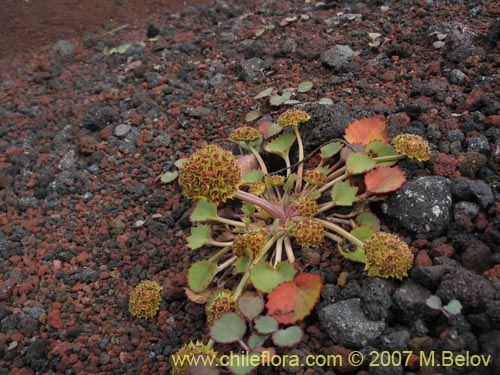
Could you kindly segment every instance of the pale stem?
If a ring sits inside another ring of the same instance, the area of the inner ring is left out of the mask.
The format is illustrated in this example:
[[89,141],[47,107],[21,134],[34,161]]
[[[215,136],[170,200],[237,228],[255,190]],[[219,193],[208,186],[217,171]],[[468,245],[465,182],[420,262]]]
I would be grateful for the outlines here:
[[330,239],[338,243],[340,243],[344,240],[342,238],[332,233],[325,231],[325,236]]
[[378,157],[372,158],[377,162],[385,162],[401,160],[406,158],[406,155],[405,155],[397,154],[399,155],[394,155]]
[[288,178],[290,176],[291,172],[291,165],[289,156],[288,151],[284,156],[283,154],[283,158],[285,162],[286,168],[286,177]]
[[301,137],[300,133],[298,129],[298,126],[293,126],[294,130],[297,140],[299,152],[299,158],[298,163],[299,161],[297,172],[298,177],[296,183],[296,187],[295,191],[298,195],[299,194],[302,188],[303,171],[304,153],[303,143]]
[[234,256],[233,256],[226,261],[218,266],[217,267],[215,273],[217,273],[226,268],[232,264],[237,261],[238,257]]
[[245,228],[246,226],[246,224],[245,223],[229,219],[218,216],[210,220],[215,221],[232,226]]
[[295,257],[293,251],[291,240],[289,236],[286,236],[284,239],[285,250],[289,262],[292,263],[295,261]]
[[343,180],[349,176],[347,175],[349,174],[345,173],[345,167],[344,167],[335,172],[336,175],[338,171],[339,172],[338,174],[342,173],[340,176],[334,179],[323,186],[318,190],[321,194],[322,193],[337,183]]
[[207,245],[210,245],[218,247],[227,247],[232,246],[233,242],[223,242],[212,240],[208,242]]
[[363,247],[364,243],[360,240],[339,226],[333,223],[320,219],[315,219],[317,220],[326,228],[331,230],[336,233],[348,240],[352,243],[358,246]]
[[247,143],[246,145],[247,145],[249,149],[256,158],[264,175],[267,175],[268,173],[267,168],[261,156],[257,150],[251,145]]
[[207,260],[210,262],[215,262],[221,257],[227,253],[231,248],[229,246],[220,250]]
[[251,351],[250,349],[243,340],[239,339],[238,342],[244,350],[245,351],[248,353]]
[[274,268],[280,262],[282,257],[283,241],[283,237],[281,237],[277,240],[275,249],[275,253]]
[[266,200],[252,194],[245,192],[241,190],[237,190],[235,194],[236,198],[253,205],[259,207],[269,213],[272,217],[277,218],[284,218],[284,212],[274,205]]
[[332,201],[330,201],[330,202],[322,204],[318,206],[318,213],[320,213],[325,212],[334,207],[335,207],[336,204]]

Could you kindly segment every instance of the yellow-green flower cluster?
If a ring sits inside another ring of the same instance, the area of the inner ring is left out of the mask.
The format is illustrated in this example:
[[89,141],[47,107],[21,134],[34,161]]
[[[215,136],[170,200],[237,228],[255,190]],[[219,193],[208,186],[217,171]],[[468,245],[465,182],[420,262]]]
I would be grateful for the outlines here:
[[306,170],[304,173],[304,181],[312,185],[317,186],[321,186],[326,184],[327,182],[327,176],[323,173],[317,169],[314,169],[310,170]]
[[210,348],[202,342],[197,341],[196,343],[190,342],[181,347],[172,357],[172,375],[190,375],[189,366],[191,365],[191,361],[197,360],[196,358],[200,356],[205,356],[210,357],[216,359],[214,362],[214,367],[217,362],[217,358],[218,354],[214,350]]
[[258,130],[249,126],[243,126],[238,128],[233,131],[229,138],[233,141],[238,142],[242,141],[245,142],[252,142],[256,141],[260,138],[260,134]]
[[217,145],[209,145],[196,151],[185,163],[179,173],[179,184],[182,186],[185,196],[191,199],[199,199],[203,198],[216,204],[222,203],[234,196],[241,183],[241,169],[236,159],[233,154]]
[[233,312],[237,310],[237,301],[233,299],[232,295],[232,291],[228,290],[220,290],[214,294],[209,302],[206,306],[207,324],[210,325],[216,320],[220,319],[221,315],[228,312]]
[[246,256],[255,257],[259,254],[266,242],[266,236],[260,231],[256,230],[243,235],[237,235],[233,241],[232,249],[233,255],[238,257],[242,257]]
[[278,119],[277,123],[280,127],[291,126],[297,126],[303,123],[308,121],[311,117],[307,112],[297,109],[289,109],[281,114]]
[[301,197],[295,202],[295,206],[300,216],[307,217],[312,217],[318,214],[318,206],[316,200],[304,197]]
[[138,284],[130,295],[129,304],[130,313],[135,317],[140,318],[151,318],[155,316],[159,308],[161,300],[160,292],[162,288],[159,284],[153,281],[146,280]]
[[309,248],[316,248],[322,245],[325,238],[325,234],[323,226],[318,222],[313,219],[306,220],[302,220],[295,224],[293,228],[294,232],[294,236],[297,241],[301,246]]
[[285,177],[281,175],[272,175],[264,177],[264,180],[267,185],[274,186],[279,186],[283,184],[285,180]]
[[429,160],[431,155],[431,151],[428,143],[421,136],[414,134],[401,134],[395,137],[394,137],[392,141],[395,151],[401,154],[405,155],[409,158],[415,159],[419,161],[425,161]]
[[369,238],[367,242],[363,245],[366,259],[366,264],[365,268],[368,272],[368,276],[376,276],[386,278],[392,277],[400,279],[406,276],[413,263],[413,254],[406,243],[396,235],[385,232],[377,232]]

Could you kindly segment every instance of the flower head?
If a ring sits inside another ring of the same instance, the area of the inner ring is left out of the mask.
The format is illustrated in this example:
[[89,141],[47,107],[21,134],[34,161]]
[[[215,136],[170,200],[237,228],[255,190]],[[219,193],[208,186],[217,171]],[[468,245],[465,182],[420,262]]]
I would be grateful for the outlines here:
[[392,142],[394,146],[395,151],[400,154],[404,154],[409,158],[415,159],[421,161],[425,161],[430,159],[431,151],[428,143],[421,136],[414,134],[401,134],[393,138]]
[[312,248],[316,248],[322,245],[324,241],[325,235],[324,229],[322,225],[318,222],[313,219],[309,219],[307,220],[303,220],[295,224],[293,228],[295,238],[300,245],[304,247]]
[[233,255],[238,257],[249,256],[253,258],[257,256],[260,252],[264,246],[266,242],[266,237],[262,232],[258,230],[254,230],[247,234],[241,235],[236,236],[233,241],[232,249]]
[[285,180],[285,177],[281,175],[271,175],[264,177],[264,179],[265,183],[271,186],[278,186],[283,184]]
[[311,170],[306,170],[304,174],[304,181],[312,185],[317,186],[321,186],[327,183],[327,176],[319,170],[317,169],[313,169]]
[[401,279],[407,275],[408,270],[412,267],[413,261],[413,254],[406,243],[397,236],[393,234],[384,232],[377,232],[369,238],[363,247],[365,252],[366,262],[366,268],[369,276],[376,276],[386,278],[392,277]]
[[146,280],[138,284],[130,295],[129,302],[130,313],[135,317],[140,318],[150,318],[155,316],[159,308],[161,300],[160,292],[162,288],[159,284],[153,281]]
[[[197,341],[196,343],[190,342],[181,347],[176,353],[177,354],[172,355],[173,359],[172,364],[172,375],[190,375],[189,368],[192,359],[196,360],[195,357],[204,356],[211,357],[217,360],[217,352],[210,348],[202,342]],[[215,360],[214,365],[219,361]],[[189,361],[187,359],[188,357]]]
[[261,135],[259,131],[249,126],[243,126],[238,128],[233,131],[229,138],[233,141],[238,142],[242,141],[245,142],[252,142],[257,141],[260,137]]
[[289,109],[281,114],[278,119],[277,123],[280,127],[291,126],[297,126],[304,122],[307,122],[311,117],[307,112],[297,109]]
[[299,214],[304,217],[312,217],[318,214],[318,206],[316,200],[315,200],[309,198],[301,197],[295,202],[295,206]]
[[249,190],[249,193],[254,195],[259,196],[264,192],[266,187],[265,183],[255,183],[257,184],[252,184],[252,185]]
[[207,324],[210,325],[216,320],[220,319],[221,315],[228,312],[233,312],[237,310],[237,301],[233,299],[232,295],[232,291],[228,290],[220,290],[213,295],[211,299],[206,306]]
[[223,202],[233,197],[241,182],[241,170],[236,159],[232,153],[223,149],[217,145],[210,145],[196,151],[185,163],[179,173],[179,182],[183,189],[185,196],[191,199],[197,199],[204,198],[216,204]]

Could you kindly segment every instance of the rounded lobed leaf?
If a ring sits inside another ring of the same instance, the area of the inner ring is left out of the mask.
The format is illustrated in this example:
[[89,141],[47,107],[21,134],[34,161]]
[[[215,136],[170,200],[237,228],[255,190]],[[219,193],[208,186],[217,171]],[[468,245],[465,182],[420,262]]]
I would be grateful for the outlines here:
[[274,139],[265,146],[265,150],[270,153],[278,155],[283,157],[287,154],[289,150],[296,140],[295,134],[291,133],[283,133],[283,134]]
[[227,368],[232,374],[239,375],[244,375],[249,374],[260,364],[261,358],[261,354],[256,352],[240,354],[235,354],[231,356],[231,363]]
[[191,213],[190,218],[192,222],[200,222],[212,220],[217,218],[217,206],[213,203],[207,201],[201,198],[197,203],[193,212]]
[[385,122],[378,118],[368,118],[360,120],[356,120],[353,122],[346,128],[344,138],[351,144],[355,143],[359,143],[364,146],[368,145],[371,141],[377,141],[388,142],[389,140],[388,131]]
[[250,336],[248,341],[248,345],[250,349],[255,349],[262,346],[269,336],[270,335],[262,335],[256,332],[253,332]]
[[357,215],[355,219],[355,223],[359,225],[359,226],[366,225],[370,227],[376,232],[380,231],[380,221],[377,217],[377,216],[370,212],[364,212],[358,215]]
[[438,310],[442,308],[442,303],[441,299],[437,296],[435,295],[431,295],[425,301],[427,306],[433,309],[434,309]]
[[233,312],[229,312],[222,315],[220,319],[216,320],[210,328],[210,337],[215,341],[219,343],[226,344],[238,341],[242,339],[247,329],[245,321],[236,313]]
[[199,261],[191,265],[188,272],[188,285],[193,291],[197,293],[201,292],[209,285],[213,278],[215,274],[216,268],[216,264],[208,261]]
[[321,156],[323,159],[327,159],[337,154],[342,149],[343,145],[341,142],[340,142],[334,141],[336,142],[331,142],[324,146],[320,148]]
[[336,183],[333,187],[331,191],[331,195],[332,201],[338,206],[351,206],[357,199],[356,195],[359,188],[351,186],[347,181],[341,181]]
[[255,320],[255,328],[259,334],[264,334],[262,335],[270,334],[278,330],[279,324],[277,320],[273,317],[268,315],[264,316],[262,316]]
[[372,170],[366,174],[364,178],[366,189],[369,192],[375,194],[383,194],[395,191],[399,189],[406,181],[406,177],[403,171],[397,166],[393,167],[379,167]]
[[322,285],[321,278],[319,275],[308,273],[299,274],[293,281],[285,282],[279,285],[269,294],[266,306],[268,310],[268,314],[274,317],[280,324],[293,324],[300,320],[304,319],[313,309],[319,298]]
[[250,280],[256,289],[264,293],[269,293],[278,285],[286,281],[292,280],[295,274],[295,270],[292,264],[288,262],[279,262],[274,269],[268,262],[260,262],[253,266],[250,275]]
[[350,154],[347,158],[346,163],[346,171],[350,174],[354,175],[357,174],[361,174],[369,171],[376,166],[376,162],[372,158],[363,153],[355,152]]
[[241,295],[237,301],[238,307],[241,313],[250,321],[254,319],[261,314],[264,309],[265,305],[264,301],[262,297],[257,295]]
[[302,340],[303,332],[300,327],[296,326],[292,326],[287,328],[276,331],[272,336],[273,343],[277,346],[282,347],[291,347],[296,345]]
[[211,240],[210,231],[210,227],[207,225],[199,225],[199,226],[191,228],[191,235],[187,237],[188,243],[188,247],[194,250],[199,248],[203,246]]

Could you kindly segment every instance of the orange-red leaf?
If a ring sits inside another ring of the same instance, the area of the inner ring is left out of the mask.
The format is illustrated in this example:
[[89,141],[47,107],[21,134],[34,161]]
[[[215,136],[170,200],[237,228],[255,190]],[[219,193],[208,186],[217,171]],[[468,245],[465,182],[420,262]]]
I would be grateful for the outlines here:
[[388,193],[397,190],[406,182],[406,178],[404,173],[399,167],[395,166],[396,167],[379,167],[370,171],[366,174],[364,179],[367,191],[371,193],[380,194]]
[[308,316],[318,301],[322,285],[321,276],[309,273],[300,274],[292,281],[285,282],[277,286],[268,296],[268,301],[266,305],[269,315],[273,316],[280,324],[292,324]]
[[365,146],[373,141],[389,142],[388,130],[386,125],[384,121],[378,118],[374,117],[354,121],[346,128],[344,137],[350,144],[359,143]]

